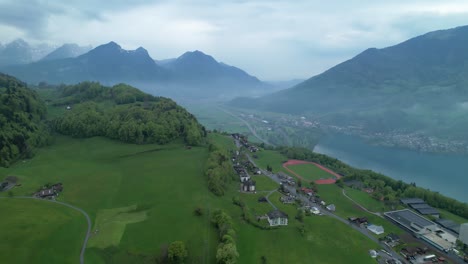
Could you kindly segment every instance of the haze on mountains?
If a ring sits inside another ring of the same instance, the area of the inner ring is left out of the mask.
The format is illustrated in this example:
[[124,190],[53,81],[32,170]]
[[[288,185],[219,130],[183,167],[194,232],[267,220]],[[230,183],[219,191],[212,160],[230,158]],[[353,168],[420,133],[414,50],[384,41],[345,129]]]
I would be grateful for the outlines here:
[[200,51],[187,52],[177,58],[165,60],[159,62],[150,57],[147,51],[141,47],[135,50],[124,50],[116,42],[109,42],[75,58],[64,58],[63,54],[76,47],[63,46],[40,61],[33,63],[21,65],[13,65],[2,68],[6,72],[30,83],[38,83],[43,81],[53,84],[71,84],[86,81],[98,81],[108,85],[112,85],[123,82],[135,85],[151,93],[178,98],[203,98],[216,99],[231,98],[241,95],[256,95],[273,91],[274,86],[264,83],[240,69],[217,61],[211,56],[207,55]]
[[452,29],[435,31],[408,40],[397,45],[381,49],[371,48],[344,62],[291,88],[258,98],[237,98],[229,104],[239,107],[278,112],[313,116],[331,124],[362,126],[366,129],[375,132],[404,131],[425,133],[451,139],[467,139],[468,120],[468,39],[468,25]]
[[82,47],[74,43],[65,44],[59,47],[42,43],[43,44],[32,45],[22,39],[17,39],[4,45],[0,43],[0,66],[18,65],[27,64],[41,60],[49,60],[76,57],[91,50],[91,46]]

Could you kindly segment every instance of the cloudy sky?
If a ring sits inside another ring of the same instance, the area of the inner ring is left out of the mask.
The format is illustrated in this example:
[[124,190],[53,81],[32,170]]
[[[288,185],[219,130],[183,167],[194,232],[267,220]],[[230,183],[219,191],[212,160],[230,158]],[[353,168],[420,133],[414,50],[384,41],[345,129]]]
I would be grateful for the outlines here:
[[311,77],[342,61],[350,58],[369,47],[382,48],[430,31],[464,25],[468,25],[468,1],[402,0],[381,1],[361,0],[324,1],[320,0],[251,0],[202,0],[198,1],[178,0],[162,0],[158,1],[142,0],[108,0],[104,1],[84,0],[0,0],[0,42],[5,43],[20,37],[32,43],[46,42],[51,44],[74,43],[96,46],[114,40],[127,50],[143,46],[155,60],[176,57],[189,50],[199,50],[214,56],[217,60],[239,67],[264,80],[280,80]]

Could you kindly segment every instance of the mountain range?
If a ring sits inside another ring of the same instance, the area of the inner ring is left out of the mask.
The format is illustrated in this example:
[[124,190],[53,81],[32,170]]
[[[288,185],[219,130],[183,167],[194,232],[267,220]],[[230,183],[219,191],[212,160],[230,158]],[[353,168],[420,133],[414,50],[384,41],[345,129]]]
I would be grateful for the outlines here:
[[380,49],[374,48],[367,49],[353,58],[337,65],[291,88],[258,98],[238,98],[229,103],[233,106],[278,112],[313,116],[332,124],[362,126],[375,132],[402,130],[413,132],[426,132],[443,137],[467,138],[461,131],[468,131],[468,25],[451,29],[431,32],[408,40],[394,46]]
[[65,44],[57,48],[57,46],[43,43],[41,44],[33,45],[21,39],[17,39],[4,45],[0,43],[0,66],[19,65],[27,64],[41,60],[61,59],[64,58],[76,57],[90,50],[91,46],[83,47],[79,46],[76,44]]
[[273,91],[275,87],[266,83],[238,68],[217,61],[211,56],[199,51],[187,52],[177,58],[158,61],[151,58],[147,51],[141,47],[135,50],[126,50],[114,42],[109,42],[76,57],[70,57],[73,51],[78,50],[77,46],[71,45],[64,45],[39,61],[27,64],[5,66],[0,69],[5,72],[30,83],[38,83],[43,81],[54,84],[64,83],[71,84],[86,81],[99,81],[105,84],[110,85],[123,82],[132,84],[155,94],[180,98],[231,98],[241,95],[256,95]]

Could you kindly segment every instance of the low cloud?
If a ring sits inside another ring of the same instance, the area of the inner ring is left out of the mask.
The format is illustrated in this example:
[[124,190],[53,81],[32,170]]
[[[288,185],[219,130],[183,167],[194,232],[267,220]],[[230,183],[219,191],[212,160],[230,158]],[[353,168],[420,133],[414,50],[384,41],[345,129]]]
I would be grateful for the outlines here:
[[260,0],[248,1],[230,0],[224,1],[204,0],[195,2],[186,0],[160,1],[139,0],[135,1],[102,1],[97,4],[90,0],[59,2],[53,5],[45,1],[27,1],[0,0],[0,38],[6,42],[18,37],[34,41],[44,41],[58,44],[66,42],[97,45],[114,40],[126,48],[145,47],[155,59],[175,57],[188,50],[201,50],[226,63],[240,67],[263,79],[274,79],[307,78],[319,73],[336,64],[352,57],[369,47],[380,48],[396,44],[409,38],[429,31],[468,24],[468,5],[462,1],[445,2],[421,0],[409,1],[345,1],[329,3],[314,0],[282,1],[268,1]]

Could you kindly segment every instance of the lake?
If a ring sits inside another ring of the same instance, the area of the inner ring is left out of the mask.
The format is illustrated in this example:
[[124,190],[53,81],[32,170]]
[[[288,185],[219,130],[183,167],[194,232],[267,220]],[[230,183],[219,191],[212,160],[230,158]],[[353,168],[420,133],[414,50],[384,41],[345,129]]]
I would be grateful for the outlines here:
[[370,169],[388,176],[408,183],[415,182],[417,186],[423,187],[440,193],[464,202],[468,202],[468,156],[459,154],[445,154],[425,153],[404,149],[391,147],[377,146],[369,144],[364,140],[358,137],[338,134],[332,134],[322,139],[313,151],[320,153],[336,158],[354,167],[365,169]]

